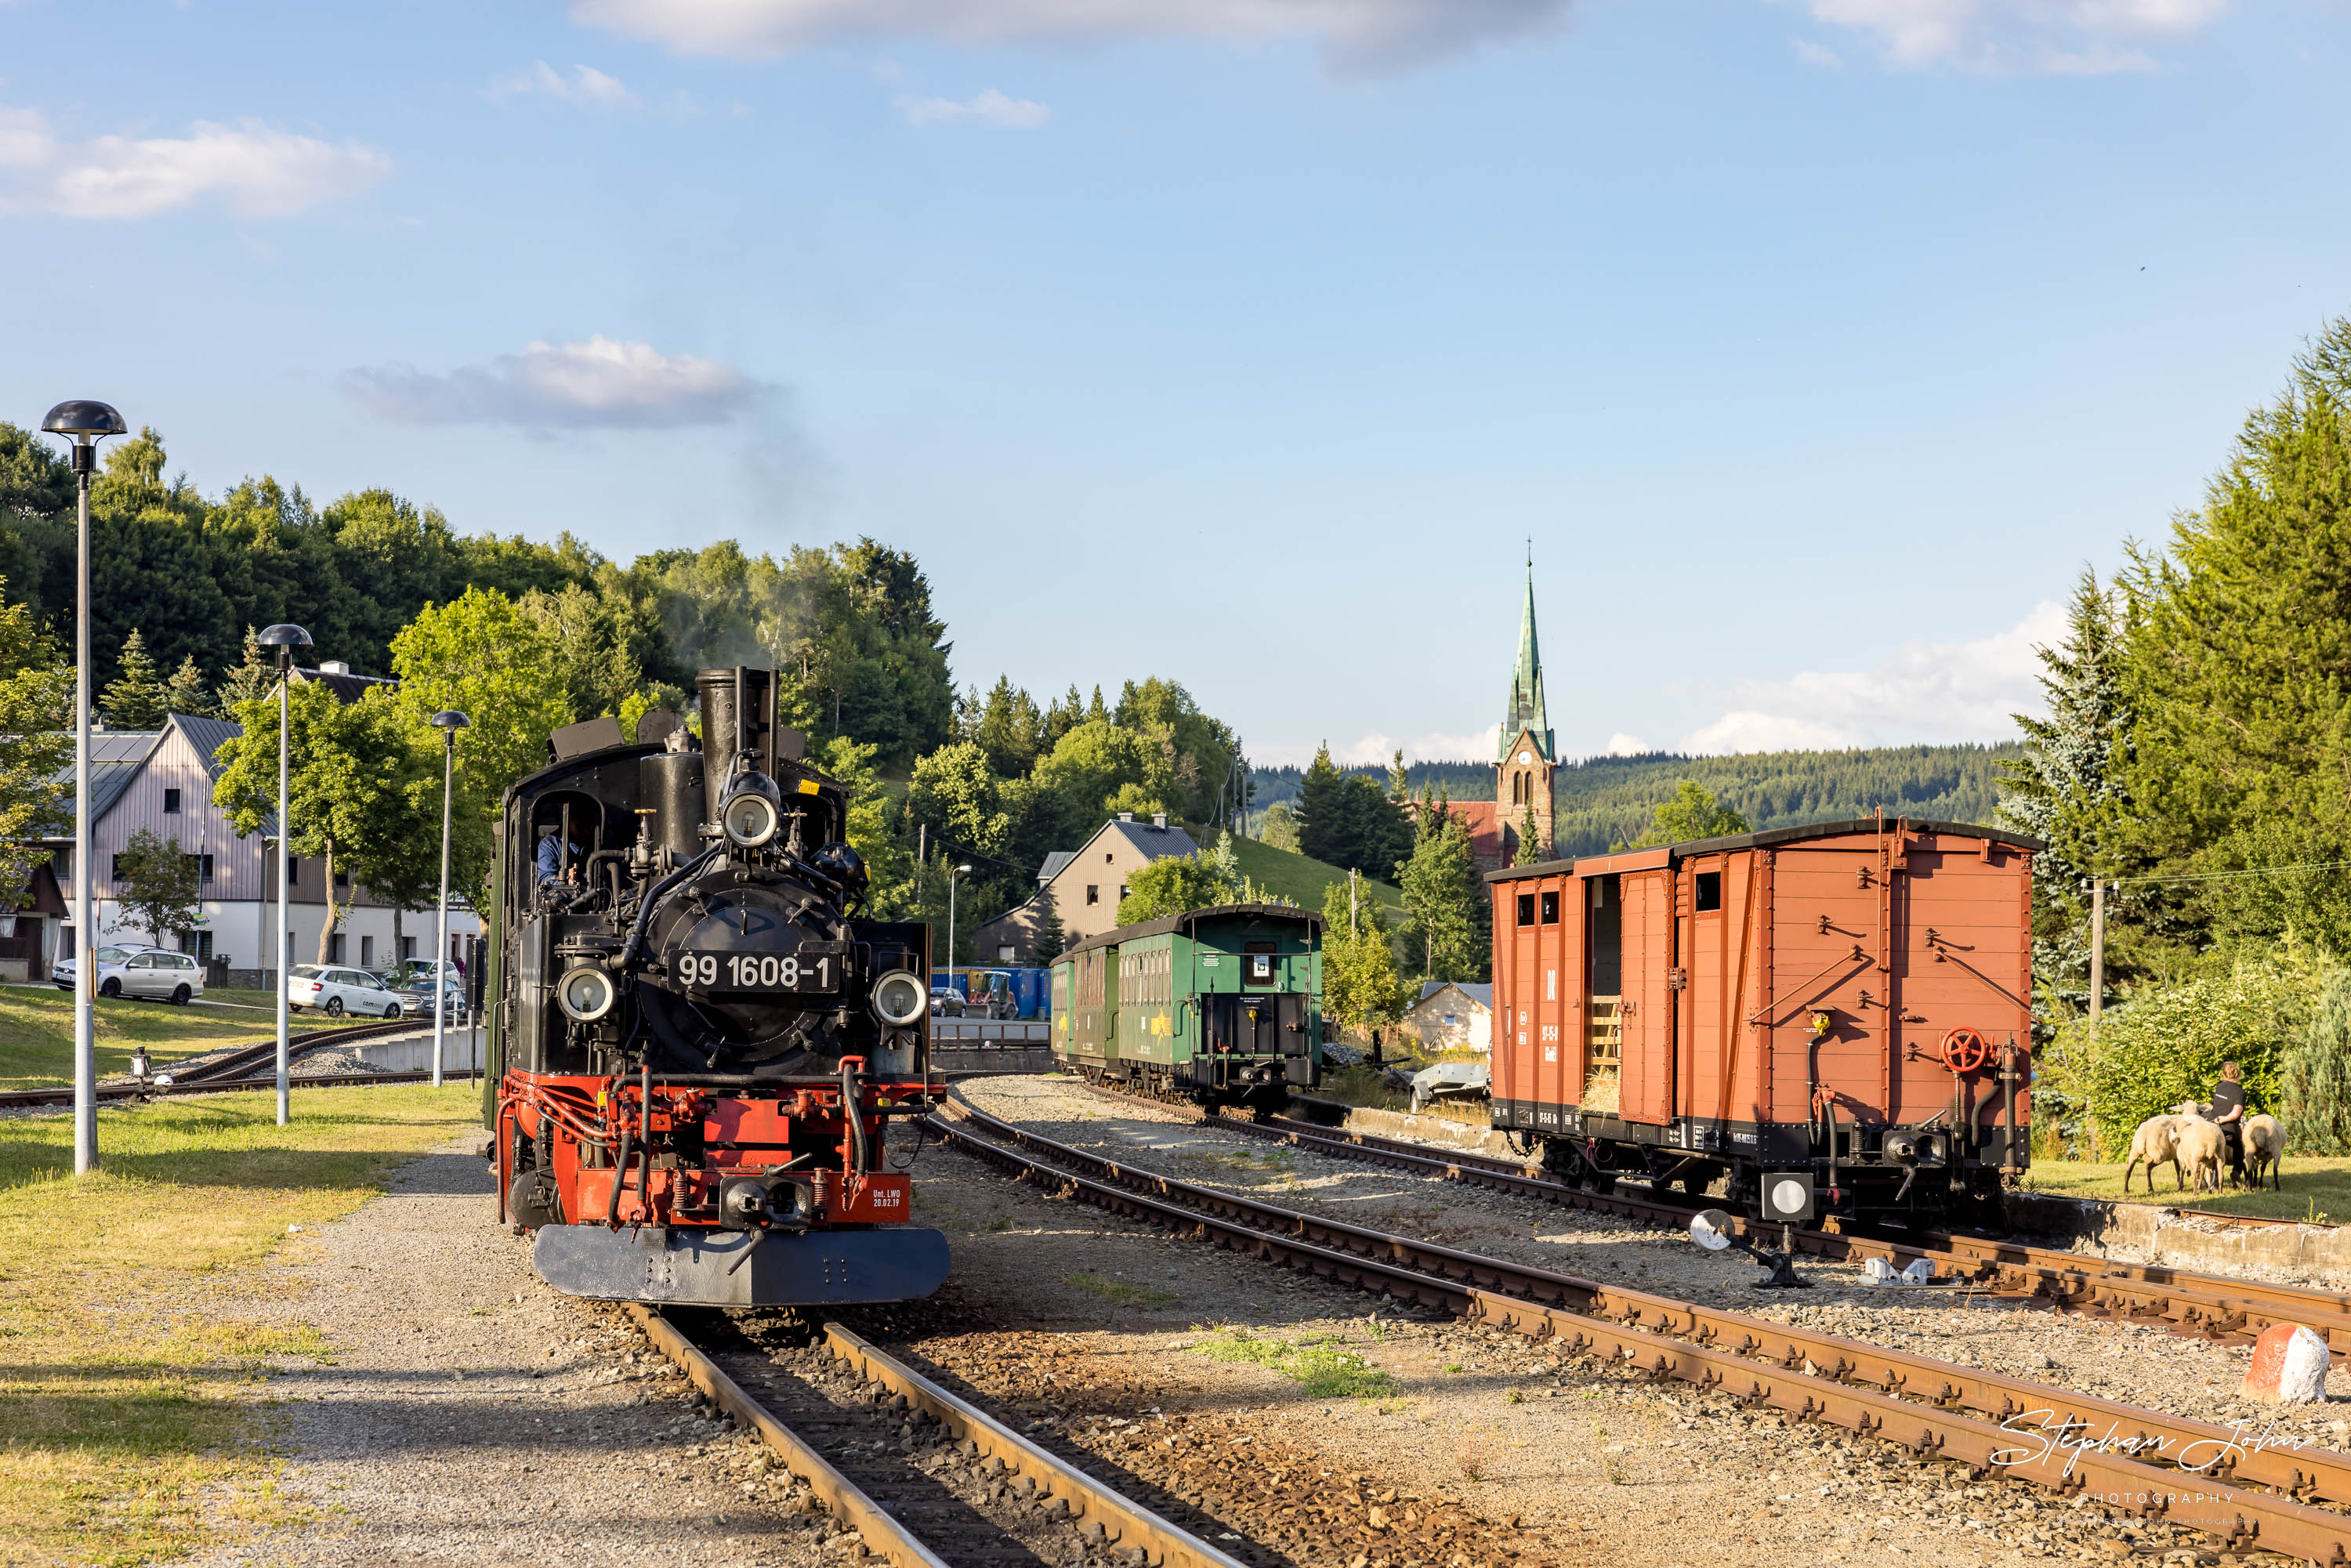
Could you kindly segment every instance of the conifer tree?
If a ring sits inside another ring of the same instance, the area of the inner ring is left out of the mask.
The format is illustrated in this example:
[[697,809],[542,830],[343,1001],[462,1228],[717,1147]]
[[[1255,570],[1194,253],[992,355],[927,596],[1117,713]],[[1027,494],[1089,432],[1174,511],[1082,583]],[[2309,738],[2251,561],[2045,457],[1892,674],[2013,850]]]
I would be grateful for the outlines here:
[[1058,907],[1049,904],[1045,916],[1030,953],[1034,963],[1040,966],[1050,966],[1065,950],[1067,944],[1065,928],[1058,912]]
[[1540,843],[1538,824],[1530,802],[1523,810],[1513,856],[1513,865],[1523,866],[1539,863],[1544,858],[1545,847]]
[[166,688],[147,649],[141,632],[134,627],[122,644],[119,657],[120,675],[105,691],[99,702],[109,724],[117,729],[152,730],[162,727],[165,714]]
[[205,685],[202,671],[191,653],[183,657],[183,663],[164,688],[164,706],[167,713],[200,716],[214,716],[216,713],[212,694]]
[[2013,716],[2026,739],[2022,758],[2001,764],[2000,817],[2006,824],[2044,841],[2050,847],[2035,855],[2032,871],[2035,981],[2080,1007],[2087,1000],[2088,920],[2081,883],[2087,877],[2111,873],[2097,848],[2100,827],[2129,804],[2113,768],[2117,747],[2126,744],[2130,710],[2124,690],[2124,649],[2115,595],[2086,568],[2077,580],[2063,642],[2036,649],[2048,716]]
[[1437,831],[1420,839],[1402,870],[1401,880],[1406,915],[1406,951],[1420,948],[1428,978],[1477,981],[1486,979],[1490,965],[1491,936],[1488,893],[1470,851],[1468,830],[1447,812],[1440,817]]
[[241,705],[263,699],[273,692],[277,680],[274,660],[265,653],[255,628],[248,623],[245,634],[241,664],[225,672],[224,685],[217,691],[218,706],[223,714],[234,715]]
[[1298,849],[1311,858],[1339,864],[1333,854],[1344,848],[1340,839],[1343,831],[1343,779],[1332,763],[1326,740],[1320,747],[1302,780],[1294,811],[1297,820]]

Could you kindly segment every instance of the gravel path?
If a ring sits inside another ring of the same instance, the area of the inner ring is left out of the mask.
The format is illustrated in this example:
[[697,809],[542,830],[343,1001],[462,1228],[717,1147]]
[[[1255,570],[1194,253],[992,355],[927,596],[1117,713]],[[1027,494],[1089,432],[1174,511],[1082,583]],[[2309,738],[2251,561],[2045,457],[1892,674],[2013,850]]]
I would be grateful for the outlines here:
[[299,1246],[252,1286],[242,1312],[315,1325],[335,1348],[330,1364],[286,1367],[261,1392],[284,1405],[287,1493],[311,1521],[212,1551],[197,1563],[380,1565],[388,1560],[531,1564],[587,1561],[719,1565],[815,1563],[820,1526],[810,1517],[753,1505],[744,1496],[749,1453],[726,1427],[697,1416],[682,1381],[616,1311],[575,1301],[546,1289],[529,1267],[527,1242],[494,1226],[490,1183],[475,1134],[404,1168],[386,1196]]
[[[1702,1303],[2224,1425],[2239,1419],[2340,1449],[2351,1427],[2329,1404],[2277,1411],[2237,1398],[2251,1347],[2219,1345],[2149,1327],[2048,1311],[1959,1290],[1870,1288],[1856,1266],[1807,1260],[1802,1271],[1816,1284],[1809,1292],[1759,1295],[1750,1288],[1757,1273],[1741,1256],[1703,1254],[1682,1235],[1623,1218],[1277,1145],[1098,1094],[1071,1078],[1002,1078],[967,1081],[960,1088],[977,1107],[1063,1143],[1209,1186],[1589,1279]],[[2329,1377],[2331,1401],[2351,1397],[2351,1374],[2339,1366]]]

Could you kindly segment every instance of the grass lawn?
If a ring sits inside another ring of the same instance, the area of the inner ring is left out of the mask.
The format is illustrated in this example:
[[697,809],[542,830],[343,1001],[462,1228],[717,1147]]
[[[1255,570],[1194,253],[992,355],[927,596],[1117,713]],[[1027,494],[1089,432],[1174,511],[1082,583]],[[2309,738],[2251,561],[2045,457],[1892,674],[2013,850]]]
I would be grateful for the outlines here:
[[[198,1002],[184,1006],[135,998],[97,998],[94,1007],[96,1070],[101,1078],[128,1072],[131,1046],[143,1043],[157,1065],[227,1046],[275,1038],[274,998],[266,992],[220,990],[205,998],[241,1005],[209,1007]],[[71,1082],[72,997],[52,987],[0,986],[0,1090],[49,1087]],[[295,1015],[290,1021],[296,1030],[342,1023],[312,1010]]]
[[244,1520],[287,1520],[290,1507],[274,1491],[270,1412],[239,1393],[277,1357],[328,1357],[330,1349],[314,1334],[237,1316],[238,1275],[291,1239],[289,1225],[312,1229],[358,1208],[400,1160],[479,1123],[479,1088],[414,1085],[298,1091],[293,1125],[277,1129],[270,1095],[236,1093],[99,1111],[99,1173],[71,1176],[71,1120],[63,1116],[0,1120],[0,1563],[146,1563],[178,1556]]
[[[1235,838],[1234,848],[1238,868],[1263,890],[1278,897],[1290,899],[1303,908],[1320,914],[1327,888],[1333,881],[1344,884],[1348,872],[1294,852],[1282,850],[1253,839]],[[1399,888],[1364,877],[1360,883],[1364,894],[1394,913],[1401,913],[1403,905]]]
[[[2155,1196],[2147,1197],[2145,1167],[2133,1174],[2129,1200],[2233,1215],[2335,1224],[2351,1223],[2351,1157],[2297,1156],[2289,1152],[2284,1162],[2282,1190],[2241,1191],[2225,1187],[2220,1194],[2175,1191],[2173,1167],[2163,1166]],[[2036,1160],[2025,1179],[2030,1189],[2069,1197],[2124,1200],[2122,1164]]]

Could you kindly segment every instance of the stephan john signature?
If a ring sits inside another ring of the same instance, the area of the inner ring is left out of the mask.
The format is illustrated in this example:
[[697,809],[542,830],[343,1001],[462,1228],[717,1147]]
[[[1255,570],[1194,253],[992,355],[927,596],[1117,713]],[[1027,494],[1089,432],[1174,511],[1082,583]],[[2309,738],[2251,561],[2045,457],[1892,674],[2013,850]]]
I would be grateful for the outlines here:
[[[2119,1453],[2133,1458],[2148,1455],[2164,1457],[2182,1471],[2203,1474],[2231,1458],[2242,1458],[2273,1448],[2296,1451],[2315,1442],[2314,1438],[2274,1435],[2275,1418],[2256,1436],[2247,1436],[2253,1423],[2241,1419],[2230,1424],[2230,1435],[2178,1446],[2171,1437],[2122,1434],[2112,1424],[2102,1436],[2090,1437],[2091,1423],[2074,1416],[2058,1420],[2053,1408],[2017,1413],[2001,1423],[2001,1430],[2031,1437],[2034,1446],[1999,1450],[1991,1456],[1991,1464],[2009,1466],[2037,1464],[2061,1450],[2067,1454],[2063,1474],[2070,1475],[2085,1452]],[[2039,1427],[2017,1425],[2038,1421]]]

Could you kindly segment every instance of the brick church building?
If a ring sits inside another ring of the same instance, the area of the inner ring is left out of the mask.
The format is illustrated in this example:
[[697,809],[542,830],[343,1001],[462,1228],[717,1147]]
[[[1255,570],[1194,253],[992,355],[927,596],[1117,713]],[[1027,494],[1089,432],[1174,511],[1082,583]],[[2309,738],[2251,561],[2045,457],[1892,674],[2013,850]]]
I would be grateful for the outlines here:
[[1473,854],[1488,870],[1514,862],[1531,816],[1538,858],[1549,858],[1553,840],[1553,779],[1559,763],[1554,734],[1549,726],[1538,643],[1531,570],[1530,559],[1517,658],[1499,734],[1494,800],[1489,801],[1453,801],[1450,810],[1469,827]]

